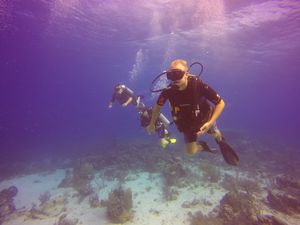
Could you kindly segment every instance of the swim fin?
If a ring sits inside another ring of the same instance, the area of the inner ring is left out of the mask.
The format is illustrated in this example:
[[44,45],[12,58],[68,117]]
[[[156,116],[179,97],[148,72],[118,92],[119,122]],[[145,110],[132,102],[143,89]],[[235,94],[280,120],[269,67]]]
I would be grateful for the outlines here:
[[216,152],[217,151],[213,151],[208,145],[205,141],[198,141],[198,145],[201,145],[202,149],[202,151],[203,151],[215,154]]
[[215,141],[217,142],[219,146],[224,159],[229,165],[237,166],[239,163],[239,158],[235,151],[232,149],[230,145],[226,142],[224,138],[223,137],[221,141]]

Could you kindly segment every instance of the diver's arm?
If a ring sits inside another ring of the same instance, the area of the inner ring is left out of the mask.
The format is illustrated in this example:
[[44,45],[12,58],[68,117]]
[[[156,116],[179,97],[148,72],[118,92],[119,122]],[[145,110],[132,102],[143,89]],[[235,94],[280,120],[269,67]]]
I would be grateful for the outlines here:
[[216,105],[212,115],[209,121],[207,121],[211,124],[213,124],[221,114],[225,106],[225,103],[223,99],[221,99],[219,103]]
[[225,103],[222,98],[217,105],[216,103],[216,105],[213,112],[211,117],[208,122],[207,122],[201,127],[199,132],[196,134],[201,135],[202,135],[206,133],[214,123],[221,114],[225,106]]
[[147,133],[151,133],[155,131],[155,124],[160,114],[160,112],[161,106],[157,104],[156,103],[152,110],[152,116],[149,124],[146,128],[146,130],[149,132]]
[[124,107],[128,106],[128,104],[134,99],[131,97],[129,97],[127,101],[121,105]]
[[116,96],[115,92],[112,96],[112,97],[109,103],[109,108],[112,108],[113,104],[113,103],[115,100],[115,94]]

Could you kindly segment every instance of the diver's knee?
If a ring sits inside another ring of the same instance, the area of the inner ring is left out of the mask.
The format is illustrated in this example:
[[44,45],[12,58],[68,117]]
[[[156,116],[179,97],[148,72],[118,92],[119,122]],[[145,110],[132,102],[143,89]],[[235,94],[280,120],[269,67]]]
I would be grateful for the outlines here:
[[222,139],[222,134],[220,130],[219,129],[215,130],[214,134],[213,132],[212,135],[216,141],[221,141]]
[[191,143],[187,143],[186,146],[186,153],[191,156],[195,155],[198,151],[198,147],[196,143],[197,142],[193,142]]

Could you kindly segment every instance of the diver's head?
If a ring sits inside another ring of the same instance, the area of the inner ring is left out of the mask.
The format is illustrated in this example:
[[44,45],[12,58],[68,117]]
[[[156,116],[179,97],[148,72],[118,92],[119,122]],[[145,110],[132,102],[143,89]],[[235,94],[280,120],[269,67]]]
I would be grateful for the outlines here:
[[115,92],[121,94],[122,93],[124,89],[124,85],[120,84],[119,84],[115,86]]
[[188,70],[188,66],[186,61],[181,59],[177,59],[173,61],[172,62],[168,71],[167,72],[167,79],[173,82],[172,83],[172,84],[178,86],[179,91],[180,90],[184,90],[187,86]]

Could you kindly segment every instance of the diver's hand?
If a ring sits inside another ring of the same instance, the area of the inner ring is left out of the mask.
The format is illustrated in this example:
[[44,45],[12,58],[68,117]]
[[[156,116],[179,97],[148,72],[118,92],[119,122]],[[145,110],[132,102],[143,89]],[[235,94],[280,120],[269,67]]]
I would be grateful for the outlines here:
[[209,130],[212,125],[210,122],[206,122],[200,129],[197,133],[197,135],[201,136],[205,134]]
[[112,108],[112,102],[110,102],[108,106],[110,108]]
[[127,107],[128,103],[126,102],[122,104],[123,107]]
[[155,124],[150,123],[146,128],[147,132],[150,134],[154,132],[155,130]]

